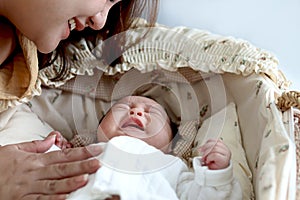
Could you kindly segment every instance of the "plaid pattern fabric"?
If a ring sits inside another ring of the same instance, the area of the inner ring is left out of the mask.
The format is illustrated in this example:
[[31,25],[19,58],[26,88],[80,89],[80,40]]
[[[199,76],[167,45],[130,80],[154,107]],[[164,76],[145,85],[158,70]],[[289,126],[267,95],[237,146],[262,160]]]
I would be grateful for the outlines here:
[[192,149],[193,145],[192,145],[196,136],[198,130],[199,124],[198,120],[190,120],[192,121],[183,122],[179,127],[178,132],[179,136],[179,140],[177,141],[173,150],[173,152],[175,155],[184,159],[188,162],[192,155]]
[[102,100],[107,102],[112,100],[111,99],[111,95],[112,91],[114,88],[115,83],[119,78],[122,75],[120,74],[113,76],[106,76],[99,70],[95,70],[93,75],[91,76],[77,76],[73,79],[67,82],[63,85],[58,88],[62,89],[62,90],[85,96],[93,97],[93,98]]
[[97,139],[96,134],[76,134],[72,140],[70,142],[73,146],[74,147],[81,147],[86,146],[91,144],[96,143]]

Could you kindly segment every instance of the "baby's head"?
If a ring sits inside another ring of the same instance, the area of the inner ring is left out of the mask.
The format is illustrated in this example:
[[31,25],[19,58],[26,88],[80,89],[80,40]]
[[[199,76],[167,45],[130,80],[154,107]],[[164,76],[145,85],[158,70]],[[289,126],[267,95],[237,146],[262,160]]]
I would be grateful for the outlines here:
[[113,105],[104,117],[100,123],[98,127],[97,136],[99,142],[105,142],[114,137],[124,135],[133,137],[138,138],[155,147],[165,152],[169,152],[171,148],[171,143],[173,136],[171,124],[170,120],[164,108],[159,104],[155,101],[149,98],[140,96],[128,96],[123,98]]

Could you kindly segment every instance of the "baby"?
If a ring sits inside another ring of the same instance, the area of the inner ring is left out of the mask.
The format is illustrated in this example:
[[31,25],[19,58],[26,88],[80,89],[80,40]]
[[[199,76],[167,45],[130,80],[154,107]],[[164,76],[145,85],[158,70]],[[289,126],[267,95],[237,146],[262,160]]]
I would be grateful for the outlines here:
[[[103,166],[94,174],[90,175],[88,184],[84,187],[70,194],[69,199],[104,199],[108,198],[112,195],[119,195],[122,200],[149,199],[242,199],[242,193],[239,184],[233,177],[233,170],[230,162],[231,152],[221,140],[208,140],[200,149],[202,156],[193,158],[193,170],[190,170],[182,160],[175,156],[171,155],[173,134],[169,117],[163,107],[155,101],[149,98],[140,96],[127,96],[122,99],[112,106],[99,124],[97,134],[99,145],[103,145],[104,151],[99,158]],[[56,131],[56,145],[62,148],[69,148],[70,144]]]

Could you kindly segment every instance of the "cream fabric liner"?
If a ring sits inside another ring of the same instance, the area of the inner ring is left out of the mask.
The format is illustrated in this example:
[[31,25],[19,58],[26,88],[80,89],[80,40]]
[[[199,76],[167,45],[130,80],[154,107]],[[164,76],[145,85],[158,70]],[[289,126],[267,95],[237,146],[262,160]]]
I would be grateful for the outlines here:
[[[222,101],[213,101],[214,98],[210,99],[212,90],[209,90],[209,85],[214,85],[213,92],[217,88],[222,88],[222,84],[225,90],[225,102],[233,101],[237,104],[237,109],[240,125],[242,142],[247,156],[248,162],[253,174],[253,180],[255,191],[256,199],[289,199],[295,192],[295,185],[287,184],[295,177],[291,177],[290,171],[294,169],[292,164],[295,158],[293,144],[284,128],[281,113],[276,109],[274,101],[275,97],[280,91],[273,82],[266,77],[253,74],[247,77],[226,73],[220,77],[225,82],[219,82],[219,75],[211,76],[206,79],[190,85],[197,91],[202,91],[197,93],[198,102],[200,107],[210,102],[207,114],[203,116],[202,120],[221,109],[224,106]],[[97,111],[106,110],[111,106],[110,102],[97,103],[93,97],[83,97],[79,94],[73,94],[56,89],[45,89],[42,96],[34,99],[32,109],[43,119],[49,123],[53,120],[46,118],[56,116],[53,125],[55,129],[59,130],[58,125],[64,126],[64,121],[68,122],[71,132],[69,133],[74,133],[74,130],[84,132],[88,130],[91,132],[97,130],[89,127],[97,127],[98,119],[102,116],[97,116]],[[45,113],[52,111],[53,114],[58,111],[58,115],[49,115]],[[39,113],[37,105],[43,105]],[[177,90],[182,93],[186,95],[186,90]],[[213,104],[217,104],[212,112]],[[147,94],[149,94],[147,90],[142,90]],[[127,85],[123,88],[132,88]],[[150,92],[157,92],[155,89]],[[137,84],[133,80],[132,84]],[[216,85],[217,82],[221,85]],[[178,88],[173,86],[172,88]]]
[[[245,41],[211,34],[204,31],[178,27],[171,29],[157,25],[157,27],[151,30],[143,41],[127,50],[123,55],[125,62],[115,68],[104,65],[102,61],[96,59],[97,52],[101,53],[101,44],[94,49],[86,48],[88,44],[84,40],[70,48],[70,54],[78,58],[66,72],[65,81],[55,82],[49,80],[59,65],[59,61],[49,68],[39,72],[40,79],[36,81],[34,70],[37,66],[31,63],[29,69],[30,75],[30,85],[22,97],[1,100],[1,110],[26,101],[40,90],[39,81],[47,85],[62,85],[67,81],[79,74],[93,75],[95,67],[111,75],[128,70],[133,67],[145,72],[158,68],[174,71],[179,67],[189,66],[197,71],[219,73],[233,74],[244,75],[229,81],[242,80],[232,85],[227,79],[227,85],[237,104],[245,148],[250,166],[254,173],[256,196],[262,199],[287,199],[287,184],[289,167],[289,159],[294,159],[292,145],[282,124],[281,115],[273,106],[268,110],[268,105],[274,105],[276,98],[287,88],[288,83],[282,73],[277,69],[278,61],[273,55],[266,51],[257,48]],[[128,45],[132,44],[146,30],[142,28],[129,31]],[[27,46],[23,45],[26,61],[37,58],[32,44]],[[258,78],[260,74],[265,74],[273,80],[263,84],[244,77],[251,75]],[[276,188],[258,181],[263,176],[272,177]],[[263,92],[258,92],[260,98],[249,98],[248,93],[254,95],[259,90],[256,88],[264,88]],[[274,134],[269,134],[268,128],[274,130]],[[144,27],[142,20],[139,27]],[[266,134],[271,137],[263,139]]]
[[[237,105],[241,127],[243,142],[249,163],[253,173],[256,196],[259,199],[285,199],[289,193],[293,193],[293,187],[286,188],[289,177],[289,160],[293,158],[292,143],[282,125],[281,114],[275,109],[266,109],[270,104],[274,105],[278,96],[288,87],[289,83],[278,69],[278,60],[270,53],[253,46],[245,41],[211,34],[207,32],[183,27],[177,27],[172,29],[159,26],[150,31],[142,42],[132,47],[123,54],[124,62],[113,69],[92,57],[101,53],[101,44],[87,54],[94,56],[88,58],[82,56],[82,51],[74,47],[72,49],[72,54],[77,56],[78,61],[74,62],[65,80],[58,82],[49,81],[49,77],[53,76],[51,68],[40,72],[40,76],[43,83],[47,85],[54,85],[58,86],[63,84],[77,74],[93,74],[93,68],[97,68],[103,70],[106,74],[113,75],[118,72],[122,73],[134,67],[143,72],[148,72],[154,69],[165,69],[173,71],[181,67],[189,66],[197,71],[221,74],[226,73],[224,77],[231,77],[233,80],[225,78],[225,82]],[[145,32],[145,29],[139,28],[128,32],[128,44],[132,44],[139,36]],[[267,140],[262,137],[268,133],[269,129],[273,129],[275,134],[270,134],[270,140]],[[278,155],[271,152],[278,152],[280,148],[288,147],[292,147]],[[272,177],[271,182],[259,182],[264,177]],[[81,46],[88,46],[84,40],[80,42]],[[88,59],[87,68],[82,64]],[[265,77],[261,80],[265,73],[272,81]],[[85,47],[85,56],[89,51]],[[245,78],[250,75],[255,78]],[[235,77],[230,74],[241,75]],[[53,64],[59,66],[59,63]],[[142,22],[139,27],[143,26]]]
[[292,175],[295,168],[295,145],[284,127],[281,112],[275,107],[275,98],[280,91],[271,80],[263,76],[252,75],[246,78],[230,74],[224,74],[224,81],[231,93],[237,105],[237,110],[239,118],[244,148],[246,152],[249,165],[253,173],[256,199],[292,199],[295,197],[296,185],[289,185],[297,178]]

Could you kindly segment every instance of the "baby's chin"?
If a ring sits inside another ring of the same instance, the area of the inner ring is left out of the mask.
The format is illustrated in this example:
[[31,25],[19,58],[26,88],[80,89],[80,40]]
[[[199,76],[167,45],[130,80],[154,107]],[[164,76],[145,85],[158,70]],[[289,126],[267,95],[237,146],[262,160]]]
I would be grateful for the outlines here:
[[108,142],[109,140],[109,138],[105,135],[101,134],[97,134],[97,141],[100,142]]
[[133,137],[129,135],[128,135],[123,132],[118,132],[112,135],[113,134],[109,135],[108,135],[101,133],[101,131],[99,132],[98,130],[97,137],[97,141],[100,142],[107,142],[111,139],[115,137],[122,136],[128,136]]
[[166,154],[170,154],[172,151],[171,145],[172,146],[171,144],[165,146],[163,147],[157,149],[159,149]]
[[167,154],[171,153],[172,149],[172,145],[171,142],[167,144],[161,144],[155,143],[155,141],[153,142],[152,140],[144,139],[146,138],[142,139],[140,140],[142,140],[148,144],[154,147]]

